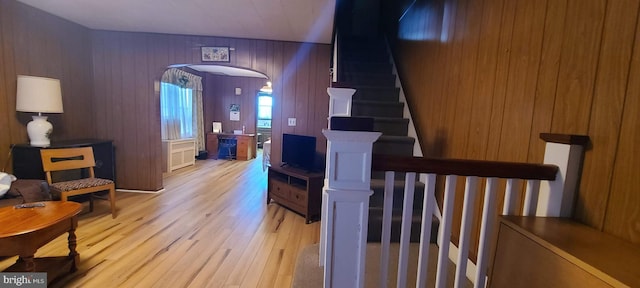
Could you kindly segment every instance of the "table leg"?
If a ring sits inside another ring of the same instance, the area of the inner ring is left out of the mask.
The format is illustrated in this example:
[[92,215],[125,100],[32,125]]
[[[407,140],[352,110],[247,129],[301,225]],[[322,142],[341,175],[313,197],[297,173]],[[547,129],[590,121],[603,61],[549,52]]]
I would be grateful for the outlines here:
[[35,272],[35,265],[34,258],[34,254],[29,254],[31,255],[22,255],[18,258],[17,262],[24,262],[25,272]]
[[78,254],[76,250],[77,242],[75,232],[77,225],[77,218],[73,216],[72,220],[72,224],[68,232],[68,237],[69,257],[72,261],[71,272],[75,272],[77,270],[77,266],[76,266],[79,261],[79,252]]

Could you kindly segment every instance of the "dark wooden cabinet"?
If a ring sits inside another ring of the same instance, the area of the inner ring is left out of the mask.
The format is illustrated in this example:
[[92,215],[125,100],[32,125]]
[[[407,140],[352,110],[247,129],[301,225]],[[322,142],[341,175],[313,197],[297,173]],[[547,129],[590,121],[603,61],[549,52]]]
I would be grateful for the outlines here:
[[271,166],[268,171],[268,183],[267,204],[273,200],[279,204],[304,216],[307,224],[320,219],[321,205],[321,198],[324,175],[321,173],[307,173],[301,170],[291,168]]
[[[85,139],[75,140],[52,142],[50,146],[46,147],[35,147],[28,144],[17,144],[12,148],[13,168],[13,174],[20,179],[46,179],[45,174],[43,170],[40,153],[40,149],[53,149],[60,148],[83,147],[89,146],[93,148],[96,165],[94,169],[96,177],[115,180],[115,170],[114,147],[111,140]],[[64,174],[61,173],[52,175],[54,182],[60,181],[65,179],[80,178],[68,173]],[[76,173],[84,173],[81,170]]]

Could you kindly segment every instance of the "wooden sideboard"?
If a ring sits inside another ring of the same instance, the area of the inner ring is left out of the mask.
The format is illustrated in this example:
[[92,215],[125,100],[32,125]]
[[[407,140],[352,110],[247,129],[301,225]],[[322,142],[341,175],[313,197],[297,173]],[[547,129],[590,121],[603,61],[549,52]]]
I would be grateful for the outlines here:
[[256,157],[256,152],[257,146],[255,134],[243,134],[221,133],[208,133],[206,138],[206,148],[209,158],[217,159],[218,155],[219,139],[223,137],[226,138],[235,138],[237,142],[236,151],[236,160],[248,160],[252,159]]
[[[37,147],[26,144],[17,144],[12,147],[13,173],[18,179],[46,179],[42,164],[40,153],[40,149],[72,148],[77,147],[92,147],[96,164],[94,168],[95,176],[116,181],[114,147],[112,140],[88,139],[80,139],[76,140],[58,141],[53,142],[47,147]],[[80,171],[64,171],[52,175],[54,182],[80,178],[81,177],[86,177],[86,175],[82,176],[76,175]]]
[[498,234],[489,282],[490,287],[640,287],[640,246],[626,241],[566,218],[525,217],[515,216],[501,216],[498,227]]

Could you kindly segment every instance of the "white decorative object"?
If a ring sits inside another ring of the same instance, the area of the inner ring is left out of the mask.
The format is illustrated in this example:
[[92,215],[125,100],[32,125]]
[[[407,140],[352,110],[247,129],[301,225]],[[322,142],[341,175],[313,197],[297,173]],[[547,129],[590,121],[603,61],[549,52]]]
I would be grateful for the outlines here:
[[328,138],[326,169],[323,196],[320,249],[320,266],[324,266],[324,279],[325,287],[364,287],[364,275],[367,227],[361,223],[368,223],[368,213],[369,199],[373,192],[370,187],[372,147],[374,142],[380,137],[381,132],[341,131],[323,130],[323,134]]
[[32,116],[33,120],[27,124],[27,132],[29,136],[31,146],[45,147],[50,145],[49,135],[53,132],[53,125],[47,121],[47,116],[42,116],[42,113],[63,113],[63,107],[60,84],[60,80],[50,78],[20,75],[18,75],[17,80],[16,107],[16,111],[27,112],[36,112],[39,114]]
[[8,191],[10,187],[12,182],[16,180],[16,176],[2,172],[0,172],[0,198],[2,198]]
[[222,123],[220,122],[213,122],[212,125],[213,129],[212,130],[213,133],[221,133],[222,131]]

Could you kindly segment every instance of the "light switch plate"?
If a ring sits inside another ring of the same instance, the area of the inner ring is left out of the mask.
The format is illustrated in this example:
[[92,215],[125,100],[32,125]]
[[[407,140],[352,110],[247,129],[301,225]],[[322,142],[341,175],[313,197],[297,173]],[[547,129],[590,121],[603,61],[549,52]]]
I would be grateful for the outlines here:
[[296,118],[288,118],[288,126],[296,126]]

